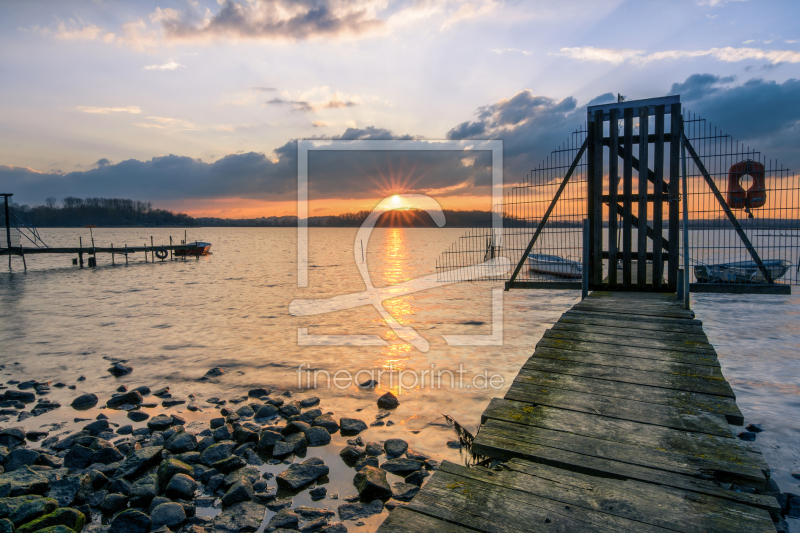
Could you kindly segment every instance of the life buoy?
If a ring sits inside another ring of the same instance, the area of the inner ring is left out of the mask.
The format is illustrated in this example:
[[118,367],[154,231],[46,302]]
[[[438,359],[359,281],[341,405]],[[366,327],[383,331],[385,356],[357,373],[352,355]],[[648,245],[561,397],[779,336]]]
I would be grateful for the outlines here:
[[161,260],[166,259],[166,258],[168,254],[167,250],[161,249],[159,249],[155,251],[155,256]]
[[[751,160],[745,160],[730,166],[728,180],[727,201],[730,207],[739,209],[748,208],[759,208],[765,205],[766,201],[765,174],[765,168],[763,164],[757,161]],[[746,175],[752,176],[753,181],[752,185],[745,191],[740,183],[741,178]]]

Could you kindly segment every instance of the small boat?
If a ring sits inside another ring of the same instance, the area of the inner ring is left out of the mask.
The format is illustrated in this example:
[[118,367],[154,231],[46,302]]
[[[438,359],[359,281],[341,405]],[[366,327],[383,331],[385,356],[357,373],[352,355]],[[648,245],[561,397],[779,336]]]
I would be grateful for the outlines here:
[[200,241],[195,241],[194,243],[187,243],[191,246],[193,244],[196,246],[194,249],[184,250],[177,250],[173,253],[176,255],[184,256],[182,255],[192,256],[209,255],[210,253],[211,243]]
[[529,254],[528,259],[528,263],[531,271],[543,274],[566,278],[582,278],[582,263],[572,260],[563,258],[559,256],[539,254]]
[[[695,276],[700,283],[765,283],[764,275],[753,260],[710,265],[695,265],[694,270]],[[762,262],[774,281],[783,277],[791,265],[787,260],[768,260]]]

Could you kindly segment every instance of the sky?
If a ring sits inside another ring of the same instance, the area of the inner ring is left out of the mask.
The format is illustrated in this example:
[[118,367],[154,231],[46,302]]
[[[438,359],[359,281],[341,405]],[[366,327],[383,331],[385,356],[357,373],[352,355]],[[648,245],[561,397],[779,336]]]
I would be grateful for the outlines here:
[[[4,0],[0,8],[0,187],[21,204],[42,205],[47,197],[86,196],[134,198],[197,216],[252,217],[296,214],[297,139],[501,139],[504,144],[504,173],[507,184],[520,179],[585,121],[586,104],[615,101],[618,92],[629,100],[679,94],[683,105],[791,168],[800,162],[800,5],[795,1],[746,0],[606,1],[390,1],[288,0],[26,1]],[[310,215],[326,215],[371,208],[383,197],[397,192],[435,194],[445,208],[489,209],[490,158],[484,153],[338,153],[313,155],[309,163]]]

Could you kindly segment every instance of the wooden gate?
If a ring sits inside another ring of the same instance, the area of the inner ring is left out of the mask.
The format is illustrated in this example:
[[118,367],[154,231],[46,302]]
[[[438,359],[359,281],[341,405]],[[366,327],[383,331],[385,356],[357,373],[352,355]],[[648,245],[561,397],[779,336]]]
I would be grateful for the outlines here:
[[[680,96],[658,98],[601,105],[588,107],[588,169],[589,271],[589,288],[593,290],[675,291],[677,285],[679,250],[680,134],[682,127]],[[638,184],[634,192],[634,174]],[[670,123],[668,133],[665,126],[668,119]],[[639,147],[634,155],[634,144]]]

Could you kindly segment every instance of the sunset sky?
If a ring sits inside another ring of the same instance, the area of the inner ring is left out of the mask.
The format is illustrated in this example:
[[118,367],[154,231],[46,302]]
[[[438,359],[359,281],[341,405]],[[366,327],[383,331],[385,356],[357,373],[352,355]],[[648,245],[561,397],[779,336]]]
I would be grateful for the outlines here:
[[[502,139],[506,183],[516,181],[584,122],[586,104],[612,101],[619,92],[631,100],[680,93],[684,105],[792,168],[800,161],[800,5],[795,1],[690,0],[669,2],[577,1],[481,1],[193,0],[120,2],[109,0],[33,2],[6,0],[0,4],[0,187],[19,203],[42,204],[46,197],[95,196],[133,198],[200,216],[247,217],[295,214],[296,140],[316,138],[371,139]],[[311,216],[369,209],[382,197],[399,192],[434,194],[445,208],[488,208],[489,158],[484,154],[375,154],[333,153],[310,159]]]

